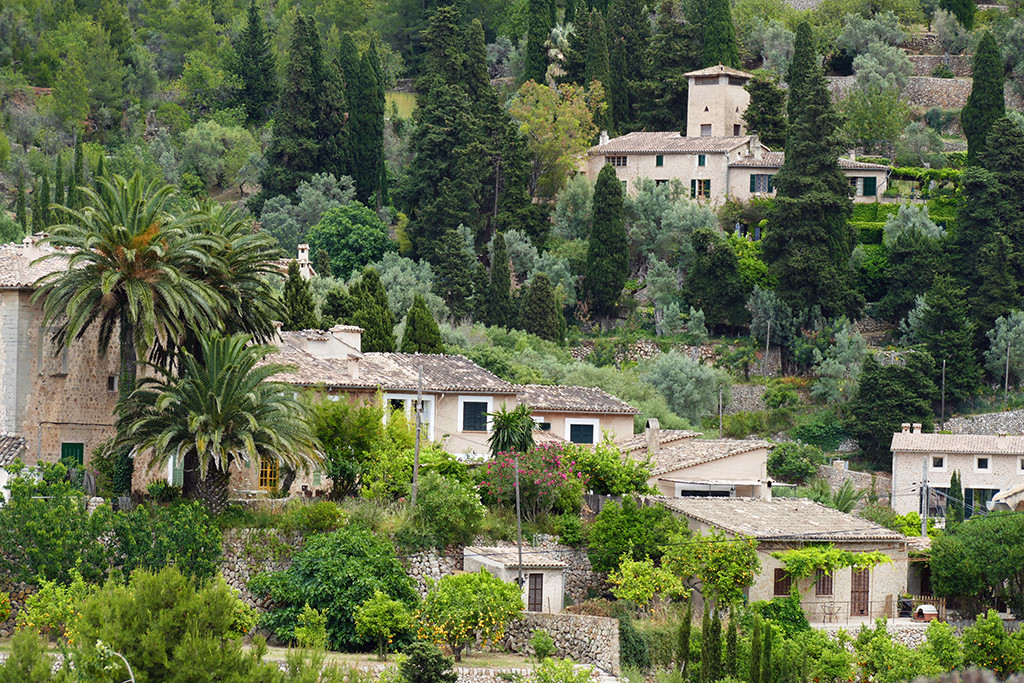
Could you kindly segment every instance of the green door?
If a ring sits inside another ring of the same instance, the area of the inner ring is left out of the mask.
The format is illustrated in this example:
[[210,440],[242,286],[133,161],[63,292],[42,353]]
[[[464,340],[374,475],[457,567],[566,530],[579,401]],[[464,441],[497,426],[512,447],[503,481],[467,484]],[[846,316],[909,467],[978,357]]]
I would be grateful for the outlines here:
[[68,467],[82,467],[84,463],[84,443],[62,443],[61,448],[61,463]]

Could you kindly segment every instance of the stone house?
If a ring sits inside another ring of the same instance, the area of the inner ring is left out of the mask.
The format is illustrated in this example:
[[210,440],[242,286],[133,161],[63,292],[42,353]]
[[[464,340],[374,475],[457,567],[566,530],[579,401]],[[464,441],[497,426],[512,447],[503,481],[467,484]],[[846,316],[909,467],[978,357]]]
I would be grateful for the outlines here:
[[1024,435],[934,434],[922,433],[920,424],[903,423],[900,432],[893,434],[891,448],[893,457],[892,506],[900,514],[922,510],[922,481],[929,491],[929,515],[944,517],[951,476],[954,471],[959,472],[964,494],[965,517],[988,510],[993,499],[1002,492],[1009,492],[1024,485]]
[[756,498],[771,499],[771,481],[767,473],[768,451],[775,446],[771,442],[728,439],[698,439],[699,433],[685,430],[661,430],[655,418],[648,423],[644,434],[636,436],[621,445],[625,453],[635,460],[651,459],[652,472],[647,484],[667,497],[703,497]]
[[[693,198],[718,206],[728,199],[747,201],[751,199],[773,197],[775,193],[772,178],[784,164],[784,153],[770,150],[761,143],[757,135],[748,135],[743,117],[750,98],[744,87],[752,74],[719,65],[686,74],[689,80],[686,136],[674,131],[631,133],[611,139],[603,133],[597,145],[590,148],[581,162],[581,170],[592,183],[606,163],[612,165],[627,192],[636,193],[640,178],[652,179],[659,184],[675,180],[680,181]],[[837,164],[849,181],[854,202],[875,202],[886,189],[888,168],[882,165],[859,162],[852,158],[838,158]]]
[[8,469],[13,463],[15,459],[23,458],[25,443],[25,439],[22,437],[7,435],[0,435],[0,506],[5,500],[9,500],[10,493],[7,489],[9,478],[9,473]]
[[[523,551],[522,556],[522,568],[523,580],[522,589],[524,608],[529,612],[559,613],[563,609],[565,597],[564,582],[566,563],[542,552],[532,551]],[[519,556],[516,548],[498,547],[466,546],[463,553],[465,571],[470,572],[485,570],[506,582],[515,583],[518,578],[520,563]]]
[[704,497],[655,497],[646,500],[661,505],[686,518],[691,531],[705,533],[714,529],[731,537],[750,537],[758,542],[757,553],[761,568],[753,583],[745,592],[747,601],[767,600],[790,595],[792,579],[772,553],[824,542],[854,552],[878,551],[890,558],[892,564],[881,564],[867,570],[841,569],[831,575],[820,572],[814,577],[800,581],[798,587],[804,612],[810,621],[837,620],[842,622],[852,618],[894,617],[898,599],[907,589],[908,564],[908,539],[900,534],[866,520],[843,513],[806,499],[790,498],[771,499]]

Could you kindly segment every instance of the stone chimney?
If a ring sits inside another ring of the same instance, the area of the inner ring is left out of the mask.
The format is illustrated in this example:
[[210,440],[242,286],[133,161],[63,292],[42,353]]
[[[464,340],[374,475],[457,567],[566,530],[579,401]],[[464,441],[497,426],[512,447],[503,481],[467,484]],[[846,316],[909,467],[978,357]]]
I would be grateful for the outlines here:
[[850,150],[849,153],[849,160],[852,161],[856,161],[856,150]]
[[913,432],[914,434],[918,434],[922,433],[922,424],[920,423],[914,423],[913,426]]
[[649,418],[646,423],[645,433],[648,452],[653,455],[660,453],[660,421],[656,418]]
[[910,433],[911,429],[911,424],[909,423],[902,423],[901,426],[901,433],[905,434]]
[[607,130],[601,130],[599,136],[599,145],[603,145],[608,143],[610,139],[609,135]]
[[309,244],[298,244],[297,261],[301,277],[306,280],[310,280],[313,276],[313,271],[309,256]]

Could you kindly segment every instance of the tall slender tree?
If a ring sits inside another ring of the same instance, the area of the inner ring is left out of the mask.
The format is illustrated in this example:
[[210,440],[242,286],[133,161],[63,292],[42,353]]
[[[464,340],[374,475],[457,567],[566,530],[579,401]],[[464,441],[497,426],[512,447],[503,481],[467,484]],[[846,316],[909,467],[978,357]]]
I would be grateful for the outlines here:
[[959,400],[970,399],[980,386],[982,371],[975,345],[975,324],[969,314],[967,290],[949,276],[938,276],[924,298],[925,307],[921,328],[917,334],[936,362],[947,361],[946,384],[947,395]]
[[51,210],[51,203],[52,203],[49,178],[44,172],[40,186],[40,198],[39,202],[40,216],[40,221],[44,230],[50,227],[52,221]]
[[1005,115],[1004,82],[1004,67],[997,44],[991,33],[986,31],[982,36],[974,56],[973,67],[972,89],[966,104],[961,112],[961,124],[968,142],[968,165],[977,165],[979,154],[984,150],[989,132],[994,122]]
[[271,43],[269,30],[261,17],[256,0],[250,0],[246,26],[235,42],[231,64],[231,70],[238,77],[239,86],[236,97],[238,101],[245,109],[249,124],[260,124],[268,119],[270,111],[277,99],[276,59]]
[[61,205],[65,204],[65,193],[64,172],[63,161],[59,153],[55,160],[55,177],[53,189],[53,195],[51,200],[53,204]]
[[777,194],[769,219],[769,231],[764,243],[764,255],[778,276],[778,293],[795,310],[805,310],[817,305],[827,317],[855,313],[860,302],[850,283],[849,259],[854,245],[854,233],[848,221],[852,211],[848,181],[838,167],[837,159],[842,149],[839,117],[835,111],[823,73],[816,60],[810,26],[804,21],[797,29],[794,57],[790,75],[789,122],[784,165],[774,177]]
[[449,230],[438,240],[434,270],[435,278],[434,284],[436,293],[446,302],[454,319],[460,320],[470,317],[472,310],[472,275],[471,264],[473,259],[472,254],[467,252],[465,242],[457,230]]
[[525,78],[542,84],[546,82],[547,60],[547,50],[546,45],[552,25],[550,19],[549,0],[528,0],[527,10],[528,14],[527,46],[525,72]]
[[612,165],[605,165],[600,172],[595,187],[593,202],[592,227],[589,239],[584,282],[584,293],[594,312],[605,315],[610,313],[619,297],[628,275],[629,265],[628,244],[623,203],[623,189]]
[[287,319],[284,330],[299,330],[316,329],[318,325],[318,319],[310,285],[302,276],[297,261],[290,261],[288,267],[288,275],[284,286],[283,299]]
[[704,26],[703,49],[703,56],[704,66],[708,67],[720,64],[738,69],[741,66],[735,29],[732,18],[729,0],[707,0],[706,17]]
[[946,505],[946,525],[948,530],[952,530],[965,519],[965,508],[964,493],[959,470],[954,470],[951,476]]
[[28,233],[28,221],[24,181],[24,173],[19,171],[18,177],[16,201],[15,202],[15,209],[16,221],[20,226],[24,233]]
[[350,322],[364,329],[362,337],[362,351],[367,352],[394,352],[396,342],[394,334],[394,317],[389,305],[388,298],[378,272],[373,267],[366,267],[360,279],[350,287],[349,294],[355,299],[355,311]]
[[[585,84],[589,86],[594,81],[598,81],[605,88],[606,96],[614,102],[614,96],[608,92],[613,87],[612,83],[610,59],[605,23],[601,13],[595,9],[591,11],[589,27],[585,70],[584,74]],[[595,122],[600,130],[612,130],[614,126],[614,114],[611,107],[607,107],[598,117]]]
[[438,326],[420,294],[416,294],[412,305],[407,313],[400,351],[404,353],[439,354],[446,352]]
[[512,297],[510,267],[504,234],[498,233],[493,237],[493,250],[487,301],[487,324],[507,328],[512,326],[515,311]]
[[534,275],[532,280],[526,287],[520,304],[519,319],[519,328],[549,341],[560,342],[562,337],[563,317],[553,288],[547,275],[541,272]]
[[376,52],[368,49],[362,55],[358,69],[358,76],[350,87],[349,93],[353,103],[352,116],[353,143],[352,150],[352,174],[355,181],[357,196],[362,202],[368,205],[373,204],[373,197],[378,191],[381,174],[383,135],[384,103],[379,100],[380,92],[376,69],[372,61],[379,59]]
[[679,627],[677,635],[676,651],[677,661],[679,665],[681,674],[685,677],[687,667],[690,657],[690,644],[692,628],[692,622],[693,614],[692,601],[688,599],[685,615]]
[[766,72],[756,73],[744,87],[750,95],[750,102],[744,113],[744,119],[748,133],[757,133],[764,144],[774,149],[780,149],[784,146],[786,138],[786,93],[779,85],[775,76]]
[[975,0],[939,0],[939,4],[940,8],[954,15],[958,21],[967,32],[973,29],[976,10],[976,4]]
[[646,51],[644,79],[639,86],[637,99],[639,123],[651,130],[667,130],[686,131],[687,92],[688,80],[684,74],[701,66],[701,57],[696,49],[696,28],[684,20],[678,0],[661,0],[655,19],[654,30]]

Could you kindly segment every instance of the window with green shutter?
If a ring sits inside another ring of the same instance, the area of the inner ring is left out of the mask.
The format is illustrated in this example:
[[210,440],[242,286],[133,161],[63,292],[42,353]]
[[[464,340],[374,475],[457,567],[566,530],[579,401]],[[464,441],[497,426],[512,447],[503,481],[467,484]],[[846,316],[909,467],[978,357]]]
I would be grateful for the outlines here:
[[322,485],[322,473],[318,470],[313,472],[312,479],[312,485],[318,487]]
[[171,456],[171,479],[170,483],[172,486],[183,487],[184,458]]
[[706,166],[706,155],[700,154],[702,155],[698,155],[698,166],[701,167]]
[[877,180],[873,177],[863,177],[863,196],[876,196],[877,192]]
[[695,179],[691,179],[691,198],[696,198],[697,194],[696,186],[697,182]]
[[62,443],[61,448],[61,463],[68,467],[82,467],[84,463],[84,443]]
[[656,158],[656,166],[661,168],[664,164],[664,160],[663,155],[657,155]]
[[749,188],[749,193],[756,193],[756,184],[757,174],[750,174],[749,181],[750,179]]

